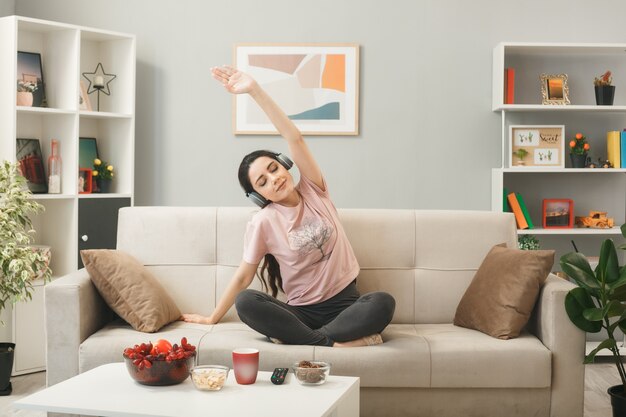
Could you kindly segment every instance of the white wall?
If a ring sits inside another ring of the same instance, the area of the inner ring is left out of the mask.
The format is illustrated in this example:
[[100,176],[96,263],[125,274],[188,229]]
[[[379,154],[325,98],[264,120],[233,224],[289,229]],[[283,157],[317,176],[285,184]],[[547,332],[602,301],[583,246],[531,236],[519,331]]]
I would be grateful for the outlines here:
[[15,0],[0,0],[0,16],[7,16],[15,14]]
[[[353,42],[361,44],[360,137],[310,137],[309,142],[325,173],[337,206],[346,207],[490,209],[490,169],[500,165],[500,116],[491,112],[491,71],[493,46],[502,41],[587,42],[626,42],[626,26],[618,24],[617,16],[626,15],[626,3],[618,0],[603,1],[602,6],[583,0],[524,1],[456,0],[403,1],[347,0],[340,1],[248,0],[235,1],[175,0],[18,0],[16,14],[132,33],[138,35],[136,199],[137,205],[246,205],[235,176],[242,155],[259,147],[285,151],[281,138],[234,136],[231,131],[231,101],[221,87],[209,79],[208,67],[232,62],[232,45],[239,42]],[[615,84],[626,87],[626,75],[614,74]]]

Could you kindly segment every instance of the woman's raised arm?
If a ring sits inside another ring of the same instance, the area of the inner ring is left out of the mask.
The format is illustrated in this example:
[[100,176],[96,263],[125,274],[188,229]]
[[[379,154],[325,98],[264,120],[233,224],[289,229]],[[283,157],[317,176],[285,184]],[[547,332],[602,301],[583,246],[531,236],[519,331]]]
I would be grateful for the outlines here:
[[300,173],[312,181],[323,190],[323,183],[321,170],[309,149],[300,132],[293,122],[265,91],[261,88],[255,80],[249,75],[229,66],[211,68],[213,78],[222,83],[227,91],[233,94],[241,94],[248,93],[257,103],[268,117],[282,137],[286,139],[289,147],[290,155],[299,169]]

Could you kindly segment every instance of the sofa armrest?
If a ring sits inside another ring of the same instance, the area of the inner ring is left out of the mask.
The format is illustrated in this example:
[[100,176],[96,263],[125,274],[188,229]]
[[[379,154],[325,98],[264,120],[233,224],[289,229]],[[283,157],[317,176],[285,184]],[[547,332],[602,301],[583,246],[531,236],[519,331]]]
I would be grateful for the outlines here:
[[79,373],[79,347],[82,342],[113,319],[113,313],[104,301],[91,281],[87,272],[84,268],[57,279],[45,286],[44,309],[46,336],[47,385],[50,386],[67,379]]
[[531,320],[529,328],[552,353],[551,411],[549,416],[566,416],[583,417],[584,379],[585,370],[583,362],[585,354],[586,342],[586,334],[572,323],[566,312],[564,303],[566,295],[575,285],[550,273],[542,288]]

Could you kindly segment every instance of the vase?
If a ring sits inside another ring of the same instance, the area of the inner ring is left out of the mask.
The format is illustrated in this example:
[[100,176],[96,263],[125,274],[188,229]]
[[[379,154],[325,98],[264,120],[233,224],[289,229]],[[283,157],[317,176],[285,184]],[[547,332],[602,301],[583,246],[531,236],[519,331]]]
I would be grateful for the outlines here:
[[596,104],[599,105],[613,105],[615,89],[615,86],[595,86],[595,90]]
[[31,107],[33,104],[33,93],[31,92],[17,92],[17,103],[15,103],[19,106],[26,106]]
[[97,187],[100,193],[109,193],[111,192],[112,180],[101,179],[97,179],[96,181],[97,183]]
[[586,153],[581,155],[577,154],[570,154],[570,157],[572,168],[585,168],[588,161],[588,158]]
[[11,395],[12,387],[10,382],[10,378],[13,366],[15,343],[0,343],[0,396]]
[[613,414],[613,417],[626,417],[626,395],[624,392],[624,385],[617,385],[610,387],[607,391],[611,398],[611,402]]

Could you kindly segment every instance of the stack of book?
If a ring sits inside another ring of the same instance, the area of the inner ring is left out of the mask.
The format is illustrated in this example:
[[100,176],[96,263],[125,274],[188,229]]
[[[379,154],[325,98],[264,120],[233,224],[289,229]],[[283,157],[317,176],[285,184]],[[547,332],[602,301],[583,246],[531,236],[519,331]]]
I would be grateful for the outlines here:
[[609,131],[607,134],[607,158],[614,168],[626,168],[626,128],[622,131]]
[[531,218],[527,207],[520,193],[509,192],[505,187],[504,191],[503,212],[513,212],[516,220],[517,228],[520,229],[534,229],[534,225]]

